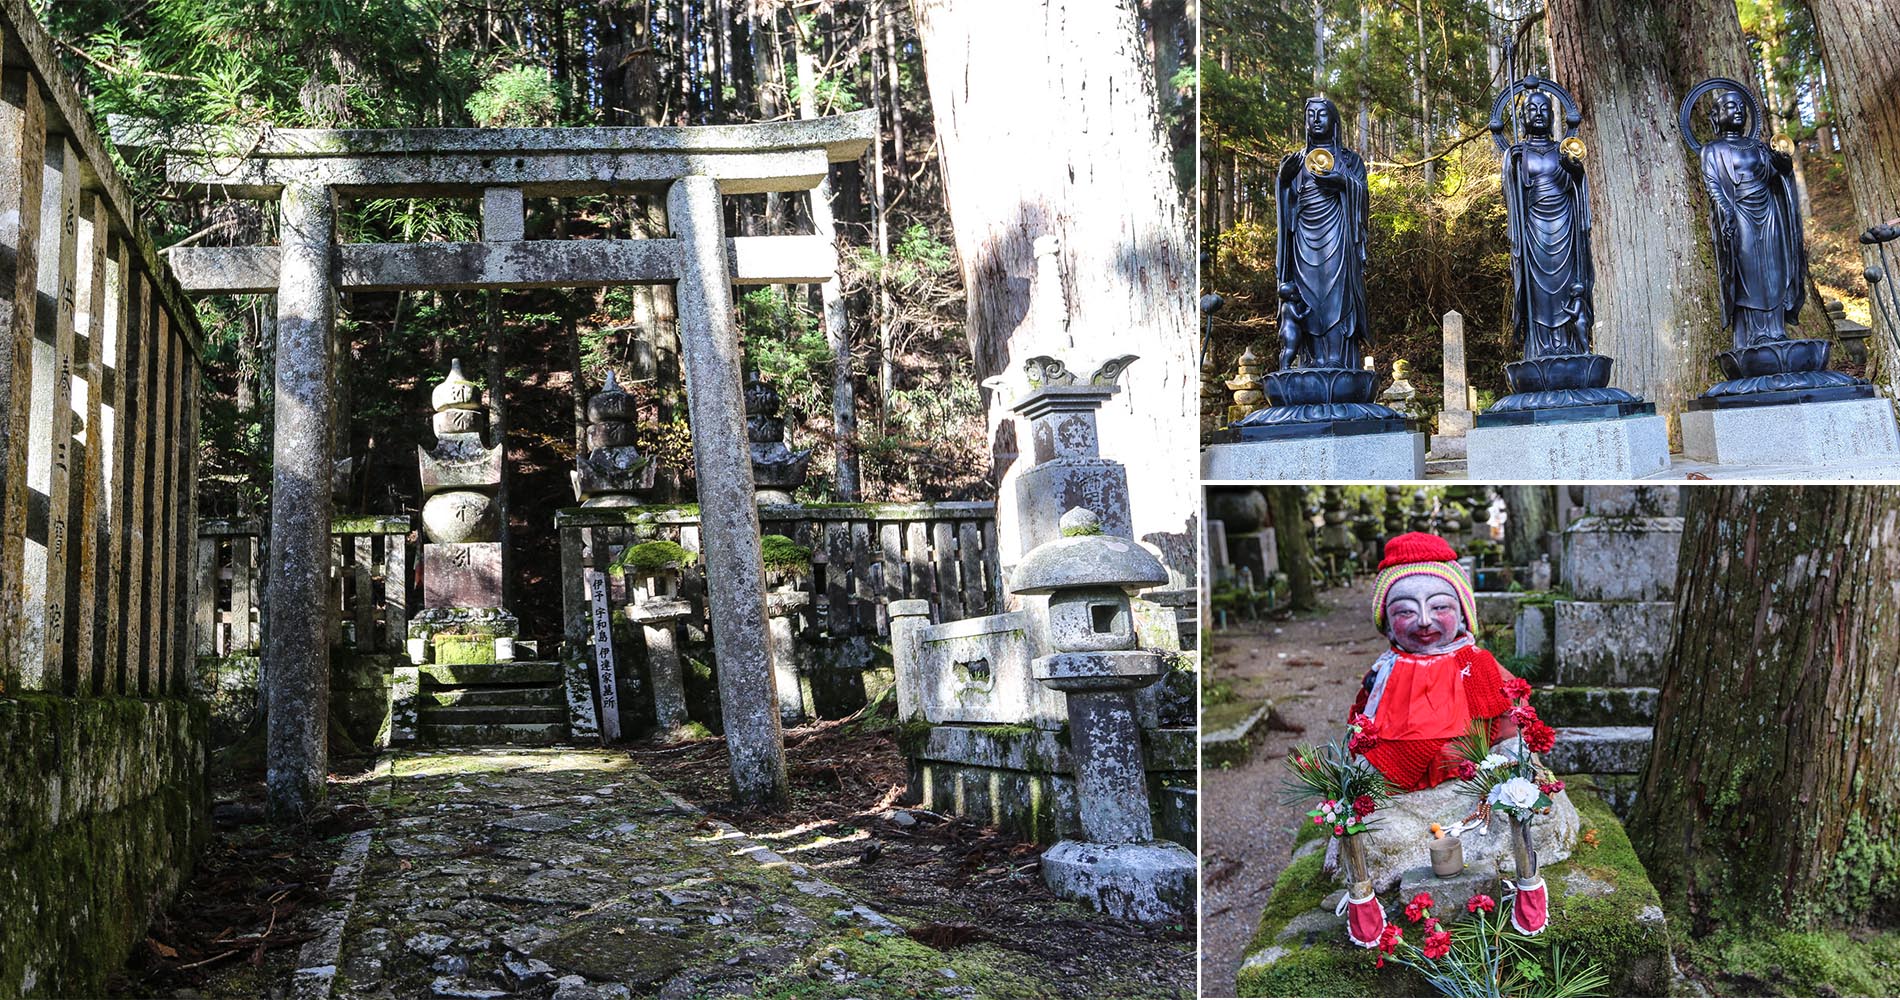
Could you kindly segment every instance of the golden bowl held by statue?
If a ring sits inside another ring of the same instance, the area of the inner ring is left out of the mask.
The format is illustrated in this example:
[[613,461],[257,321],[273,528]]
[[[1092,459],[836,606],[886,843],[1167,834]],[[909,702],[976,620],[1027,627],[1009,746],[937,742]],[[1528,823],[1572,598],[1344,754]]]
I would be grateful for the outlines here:
[[1795,143],[1789,135],[1784,133],[1774,136],[1771,143],[1773,149],[1791,157],[1795,151]]
[[1314,148],[1307,153],[1305,161],[1308,170],[1316,174],[1324,174],[1329,172],[1333,169],[1335,162],[1334,155],[1326,148]]
[[1581,162],[1587,154],[1586,144],[1578,137],[1573,135],[1565,138],[1560,144],[1560,148],[1563,154]]

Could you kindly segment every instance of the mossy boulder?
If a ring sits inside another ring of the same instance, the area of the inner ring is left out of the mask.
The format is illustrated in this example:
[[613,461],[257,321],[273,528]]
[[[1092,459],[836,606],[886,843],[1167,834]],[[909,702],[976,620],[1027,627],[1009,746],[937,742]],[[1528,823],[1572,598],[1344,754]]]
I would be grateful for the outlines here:
[[650,576],[663,571],[676,571],[695,562],[698,558],[697,554],[672,541],[654,540],[631,545],[624,549],[607,568],[613,576],[622,576],[629,572],[637,576]]
[[[1669,984],[1669,940],[1658,896],[1622,827],[1607,805],[1584,788],[1588,780],[1569,779],[1571,796],[1582,817],[1583,836],[1570,859],[1541,869],[1551,892],[1551,924],[1538,940],[1546,948],[1562,948],[1566,962],[1594,963],[1611,978],[1610,996],[1666,996]],[[1278,878],[1237,978],[1239,996],[1424,996],[1433,991],[1418,975],[1396,964],[1375,968],[1375,954],[1347,943],[1342,919],[1321,904],[1340,889],[1338,882],[1322,874],[1323,851],[1312,851],[1296,859]],[[1383,899],[1390,918],[1403,924],[1403,901],[1396,892]]]

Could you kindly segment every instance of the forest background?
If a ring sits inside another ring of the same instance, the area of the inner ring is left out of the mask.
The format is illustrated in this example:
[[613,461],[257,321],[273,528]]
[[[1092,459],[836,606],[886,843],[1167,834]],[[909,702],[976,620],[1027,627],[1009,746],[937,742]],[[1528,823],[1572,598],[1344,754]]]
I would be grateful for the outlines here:
[[[1874,220],[1900,215],[1900,101],[1878,93],[1889,59],[1868,55],[1900,43],[1900,14],[1880,0],[1670,0],[1643,4],[1544,0],[1208,0],[1204,17],[1201,187],[1203,284],[1227,300],[1210,325],[1203,372],[1227,379],[1249,344],[1271,369],[1278,345],[1275,328],[1273,174],[1282,157],[1303,147],[1300,117],[1304,98],[1322,92],[1340,107],[1344,141],[1368,160],[1372,202],[1366,280],[1374,355],[1386,386],[1395,360],[1407,360],[1426,415],[1442,407],[1442,316],[1453,309],[1464,315],[1468,374],[1483,406],[1506,392],[1501,365],[1519,357],[1508,326],[1511,278],[1497,154],[1486,126],[1493,99],[1507,81],[1531,70],[1570,89],[1582,107],[1591,181],[1597,312],[1596,349],[1617,358],[1614,380],[1669,412],[1719,378],[1712,355],[1730,345],[1715,306],[1705,195],[1675,125],[1678,99],[1694,82],[1715,74],[1742,80],[1762,95],[1768,114],[1763,137],[1786,134],[1794,143],[1813,279],[1800,330],[1807,336],[1830,336],[1822,299],[1841,300],[1850,319],[1870,322],[1860,232]],[[1871,338],[1871,378],[1893,380],[1889,344]],[[1211,426],[1226,393],[1205,392],[1202,424]]]
[[[966,332],[965,289],[952,231],[916,16],[908,0],[345,0],[41,0],[39,10],[105,133],[118,115],[173,125],[362,128],[502,126],[716,125],[876,110],[881,138],[862,162],[833,165],[829,203],[841,249],[841,281],[830,311],[819,286],[763,287],[743,295],[739,312],[747,356],[783,397],[792,445],[816,450],[802,502],[991,499],[995,494],[985,423],[983,350]],[[505,434],[510,601],[529,635],[559,633],[558,554],[552,512],[574,502],[568,475],[583,431],[584,400],[612,370],[641,403],[638,446],[662,465],[658,502],[692,500],[692,463],[669,288],[629,287],[574,291],[355,293],[343,295],[337,457],[354,459],[340,513],[412,513],[420,503],[415,445],[428,443],[429,390],[459,357],[472,380],[504,389],[489,396],[491,422]],[[271,476],[273,297],[227,296],[200,300],[206,355],[200,509],[206,517],[265,517]],[[274,243],[274,204],[209,200],[165,187],[157,150],[119,148],[160,246]],[[1145,49],[1183,201],[1193,185],[1193,0],[1140,0],[1136,43]],[[339,231],[352,243],[477,239],[480,204],[452,199],[382,199],[341,204]],[[527,238],[633,238],[664,234],[664,206],[642,196],[530,200]],[[754,195],[728,199],[730,231],[750,235],[815,231],[808,198]]]

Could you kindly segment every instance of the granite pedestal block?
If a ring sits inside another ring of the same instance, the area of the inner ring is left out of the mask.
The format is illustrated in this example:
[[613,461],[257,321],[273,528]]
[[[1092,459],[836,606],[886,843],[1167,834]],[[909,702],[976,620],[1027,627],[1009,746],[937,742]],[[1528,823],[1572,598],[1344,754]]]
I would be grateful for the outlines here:
[[1486,426],[1483,422],[1466,433],[1467,471],[1472,481],[1615,479],[1638,478],[1667,470],[1670,463],[1666,421],[1658,415],[1641,415],[1606,419]]
[[1553,679],[1557,684],[1579,686],[1660,686],[1663,671],[1662,662],[1674,637],[1674,601],[1558,601],[1553,604],[1552,656],[1555,666]]
[[1337,480],[1418,480],[1424,478],[1426,435],[1420,432],[1398,431],[1380,433],[1211,444],[1202,453],[1203,478],[1214,480],[1271,480],[1307,482]]
[[1823,466],[1878,457],[1900,457],[1900,431],[1891,402],[1881,396],[1870,399],[1684,410],[1681,416],[1683,451],[1686,458],[1723,464]]
[[499,608],[502,603],[502,555],[500,542],[474,542],[470,543],[429,543],[423,547],[423,607],[428,608]]

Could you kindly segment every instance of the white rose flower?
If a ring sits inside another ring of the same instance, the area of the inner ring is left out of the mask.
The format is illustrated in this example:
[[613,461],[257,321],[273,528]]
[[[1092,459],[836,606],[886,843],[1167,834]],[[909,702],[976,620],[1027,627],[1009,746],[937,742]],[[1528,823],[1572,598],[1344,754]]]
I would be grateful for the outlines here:
[[1491,804],[1509,809],[1522,810],[1531,809],[1542,794],[1536,784],[1522,777],[1514,777],[1495,786],[1491,791],[1489,797]]
[[1516,759],[1494,752],[1486,756],[1478,765],[1481,770],[1488,770],[1503,766],[1517,763]]

